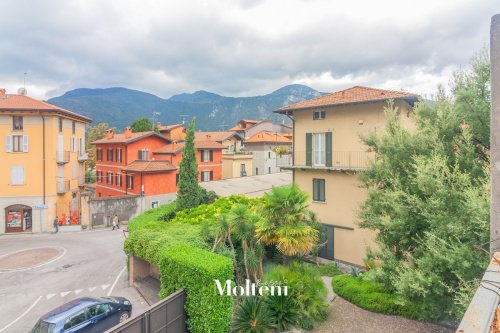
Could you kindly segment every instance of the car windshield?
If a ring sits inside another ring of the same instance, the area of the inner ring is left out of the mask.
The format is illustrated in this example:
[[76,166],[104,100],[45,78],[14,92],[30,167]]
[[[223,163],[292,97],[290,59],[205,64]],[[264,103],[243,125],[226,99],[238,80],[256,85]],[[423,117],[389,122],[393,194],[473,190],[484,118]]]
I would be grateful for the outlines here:
[[55,324],[46,322],[41,320],[39,320],[35,326],[31,331],[31,333],[53,333],[55,328]]

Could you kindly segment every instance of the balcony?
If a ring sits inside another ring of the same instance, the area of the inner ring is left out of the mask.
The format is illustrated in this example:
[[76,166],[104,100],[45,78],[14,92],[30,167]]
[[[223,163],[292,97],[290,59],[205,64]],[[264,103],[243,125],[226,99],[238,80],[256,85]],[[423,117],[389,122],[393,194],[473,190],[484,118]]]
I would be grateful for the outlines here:
[[304,151],[295,151],[289,158],[285,158],[283,154],[281,158],[277,158],[277,166],[286,169],[313,169],[336,170],[340,171],[344,170],[349,171],[358,171],[367,170],[370,165],[370,161],[374,160],[376,155],[374,152],[358,151],[333,151],[331,155],[326,152],[316,157],[314,152],[308,153]]
[[78,161],[81,162],[86,162],[84,161],[88,160],[88,155],[86,151],[78,151]]
[[70,151],[57,151],[57,164],[64,164],[69,163],[70,159]]
[[70,191],[70,180],[57,180],[56,186],[57,188],[57,194],[64,194]]

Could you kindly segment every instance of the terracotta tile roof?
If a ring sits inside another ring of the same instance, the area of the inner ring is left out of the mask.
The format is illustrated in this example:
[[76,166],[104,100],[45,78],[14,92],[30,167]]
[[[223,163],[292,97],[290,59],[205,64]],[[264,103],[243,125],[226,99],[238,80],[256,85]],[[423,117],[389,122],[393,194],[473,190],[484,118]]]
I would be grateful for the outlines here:
[[251,127],[263,121],[261,120],[254,120],[242,119],[244,120],[240,120],[237,125],[230,129],[228,130],[231,131],[236,131],[249,129]]
[[76,118],[81,121],[89,123],[92,119],[83,115],[65,109],[33,98],[28,96],[23,95],[11,94],[0,94],[0,112],[5,111],[41,111],[52,112],[67,116]]
[[164,172],[176,170],[177,168],[167,161],[158,160],[144,161],[140,160],[136,160],[128,165],[122,169],[122,171],[131,172]]
[[165,131],[169,131],[173,129],[178,127],[182,127],[184,125],[180,124],[175,124],[171,125],[167,125],[159,126],[157,127],[160,132]]
[[281,133],[278,133],[266,131],[261,131],[246,140],[245,139],[245,143],[276,143],[291,144],[292,140]]
[[[233,137],[233,136],[237,136],[241,138],[239,134],[236,133],[231,131],[226,131],[224,132],[196,132],[195,135],[195,140],[209,140],[213,141],[220,142],[227,140]],[[210,138],[206,137],[209,136]]]
[[[169,144],[153,152],[155,154],[176,154],[182,151],[184,147],[185,143],[183,140],[182,142],[174,143]],[[195,140],[195,149],[226,149],[223,145],[215,141],[203,140]]]
[[283,113],[288,110],[311,108],[326,106],[347,104],[372,101],[395,99],[407,99],[411,101],[415,101],[420,97],[415,94],[398,91],[378,89],[359,86],[355,86],[344,90],[297,103],[285,106],[275,111],[278,113]]
[[152,131],[148,131],[144,132],[132,132],[130,138],[125,138],[125,133],[115,133],[111,139],[105,137],[101,139],[95,141],[90,144],[114,144],[123,143],[127,144],[148,137],[152,136],[156,136],[166,141],[167,142],[171,142],[171,140],[167,138]]

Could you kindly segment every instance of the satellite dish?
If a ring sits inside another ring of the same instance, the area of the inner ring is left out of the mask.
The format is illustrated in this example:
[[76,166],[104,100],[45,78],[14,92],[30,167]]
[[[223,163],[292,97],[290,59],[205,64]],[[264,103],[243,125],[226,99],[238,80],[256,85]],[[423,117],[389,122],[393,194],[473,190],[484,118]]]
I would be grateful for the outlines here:
[[26,88],[22,87],[17,90],[17,91],[19,95],[23,95],[23,96],[27,94],[27,92]]

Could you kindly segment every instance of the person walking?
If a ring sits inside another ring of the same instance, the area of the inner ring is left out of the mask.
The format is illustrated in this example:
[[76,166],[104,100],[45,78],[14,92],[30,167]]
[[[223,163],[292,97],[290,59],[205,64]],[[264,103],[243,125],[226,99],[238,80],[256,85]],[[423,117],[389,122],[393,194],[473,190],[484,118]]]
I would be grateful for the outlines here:
[[54,229],[54,233],[58,233],[58,216],[56,215],[55,219],[54,217],[53,225]]
[[119,227],[119,220],[117,214],[115,214],[112,221],[113,229],[114,231],[116,226],[117,229],[121,229]]

